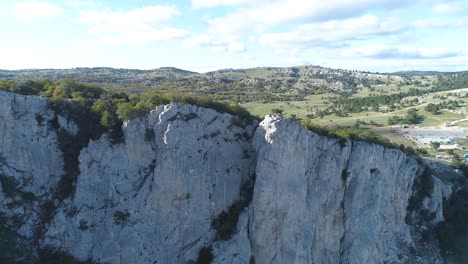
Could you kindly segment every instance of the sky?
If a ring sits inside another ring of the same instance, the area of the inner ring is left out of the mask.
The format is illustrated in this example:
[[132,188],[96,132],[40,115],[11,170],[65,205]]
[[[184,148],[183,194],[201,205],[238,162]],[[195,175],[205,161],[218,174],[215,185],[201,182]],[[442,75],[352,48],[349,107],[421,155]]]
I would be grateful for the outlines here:
[[63,68],[86,67],[106,67],[140,69],[153,69],[161,67],[174,67],[200,72],[231,68],[276,67],[307,65],[317,65],[334,68],[380,72],[391,72],[405,70],[426,70],[453,71],[468,70],[468,0],[179,0],[154,1],[144,0],[128,0],[124,1],[106,0],[12,0],[0,2],[0,69]]

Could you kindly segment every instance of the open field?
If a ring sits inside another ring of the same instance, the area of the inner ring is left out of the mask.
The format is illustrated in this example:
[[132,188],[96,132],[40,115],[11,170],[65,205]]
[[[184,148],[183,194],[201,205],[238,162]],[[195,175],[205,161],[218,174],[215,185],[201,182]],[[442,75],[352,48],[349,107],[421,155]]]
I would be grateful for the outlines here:
[[[326,124],[332,123],[338,125],[352,125],[358,120],[366,122],[374,122],[378,124],[386,125],[389,117],[394,116],[405,116],[409,108],[415,108],[419,110],[418,114],[423,116],[422,126],[436,126],[444,124],[444,122],[451,122],[465,118],[465,115],[447,111],[441,111],[439,115],[434,115],[422,109],[428,104],[423,104],[421,105],[407,108],[387,113],[367,111],[369,112],[352,113],[345,117],[339,117],[335,115],[329,115],[322,118],[316,118],[314,119],[317,123]],[[291,115],[295,115],[300,118],[306,118],[308,114],[313,113],[315,109],[322,109],[327,106],[316,99],[315,101],[296,101],[286,102],[264,103],[253,102],[244,104],[242,105],[254,115],[263,116],[272,112],[272,109],[279,109],[283,110],[286,117],[290,117]]]
[[431,86],[423,87],[419,87],[412,85],[399,86],[395,84],[392,84],[388,85],[383,85],[373,86],[372,92],[370,89],[364,89],[360,92],[352,96],[355,97],[366,97],[372,95],[370,94],[385,95],[396,94],[402,92],[408,92],[410,89],[427,90],[431,88]]
[[461,121],[463,122],[459,122],[456,124],[460,127],[468,127],[468,121]]
[[[462,128],[468,127],[468,120],[465,114],[468,113],[468,106],[463,100],[468,92],[467,88],[445,91],[425,94],[420,96],[410,96],[403,98],[402,102],[416,101],[416,105],[402,107],[396,104],[397,110],[386,112],[387,106],[380,107],[379,112],[371,111],[364,111],[356,113],[349,113],[344,117],[333,114],[313,118],[312,121],[322,126],[328,127],[339,126],[356,126],[359,120],[359,126],[364,126],[370,128],[375,132],[387,138],[394,144],[407,146],[427,148],[434,155],[438,154],[429,147],[430,141],[438,141],[442,142],[459,140],[463,141],[463,145],[468,145],[468,130]],[[269,103],[251,102],[242,105],[253,114],[261,117],[272,112],[272,109],[281,109],[285,117],[293,116],[300,119],[306,119],[318,110],[326,110],[330,105],[329,98],[339,96],[333,93],[306,96],[304,101],[276,102]],[[384,85],[374,85],[371,89],[363,88],[351,96],[355,98],[365,98],[371,95],[386,95],[407,92],[411,89],[425,90],[430,88],[435,78],[420,76],[420,80],[429,84],[424,87],[417,87],[413,85],[398,86],[394,84]],[[395,129],[388,126],[389,117],[397,116],[404,119],[410,109],[417,109],[417,115],[421,117],[421,122],[413,128],[405,130],[410,133],[404,136],[401,130]],[[436,115],[425,110],[429,104],[439,104],[446,103],[450,100],[460,102],[459,106],[452,110],[440,109]],[[444,124],[453,123],[460,127],[444,128]],[[465,151],[455,151],[461,156]]]
[[323,104],[306,101],[291,101],[289,102],[276,102],[270,103],[250,102],[241,105],[244,107],[250,112],[254,115],[262,117],[268,114],[272,113],[272,109],[279,109],[284,110],[285,116],[289,117],[294,114],[301,118],[305,118],[307,114],[311,112],[307,109],[315,106],[316,107],[321,107]]
[[383,136],[388,139],[393,143],[397,145],[401,145],[402,144],[406,146],[417,147],[419,146],[413,141],[401,135],[398,130],[390,127],[373,127],[372,130],[378,134]]

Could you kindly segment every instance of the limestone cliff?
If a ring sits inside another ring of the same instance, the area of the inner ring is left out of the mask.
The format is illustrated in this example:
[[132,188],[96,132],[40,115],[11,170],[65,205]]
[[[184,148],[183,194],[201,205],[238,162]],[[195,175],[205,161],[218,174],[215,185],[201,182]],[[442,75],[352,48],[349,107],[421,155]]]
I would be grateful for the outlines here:
[[[0,249],[10,250],[0,260],[20,263],[62,255],[82,261],[88,260],[102,263],[226,263],[442,263],[435,241],[421,242],[421,234],[443,221],[442,201],[450,196],[450,188],[432,176],[423,162],[400,151],[369,143],[321,137],[290,120],[269,116],[259,124],[247,124],[234,116],[190,105],[172,104],[158,107],[143,118],[126,122],[123,127],[124,143],[113,143],[105,133],[100,138],[87,142],[78,150],[75,163],[70,161],[64,140],[73,140],[81,128],[66,116],[49,109],[47,100],[0,91],[0,236]],[[64,196],[63,179],[68,179],[71,189]],[[78,173],[73,177],[66,177],[73,168]]]
[[[249,227],[253,253],[258,263],[413,263],[417,262],[409,251],[417,246],[410,231],[415,228],[408,222],[409,208],[409,202],[413,196],[422,195],[420,188],[414,188],[414,182],[422,177],[426,181],[435,182],[415,210],[425,210],[434,215],[425,225],[429,228],[442,220],[441,211],[442,199],[450,195],[450,189],[430,175],[424,174],[426,168],[420,161],[397,150],[363,142],[328,138],[319,136],[306,130],[293,121],[270,117],[266,117],[257,131],[254,143],[258,156],[256,170],[257,176],[251,210]],[[436,263],[442,261],[436,251],[423,256],[422,263]],[[425,207],[422,201],[432,205]]]

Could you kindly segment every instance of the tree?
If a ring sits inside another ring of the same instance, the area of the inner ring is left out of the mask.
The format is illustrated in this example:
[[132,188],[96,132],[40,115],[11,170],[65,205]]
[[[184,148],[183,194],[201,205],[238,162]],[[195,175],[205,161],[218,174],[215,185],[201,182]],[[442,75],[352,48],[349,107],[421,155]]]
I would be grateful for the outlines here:
[[430,144],[433,149],[438,150],[440,146],[440,143],[438,142],[431,142],[431,144]]
[[440,114],[439,113],[439,106],[435,104],[429,103],[424,109],[424,110],[429,112],[434,115]]
[[274,115],[282,116],[284,112],[284,110],[277,108],[275,108],[271,110]]
[[398,124],[402,122],[402,118],[398,116],[391,116],[390,118],[389,116],[387,123],[388,121],[388,125],[394,125]]
[[409,109],[407,113],[405,119],[406,123],[411,124],[418,124],[422,121],[423,117],[417,114],[418,110],[414,109]]
[[299,119],[296,114],[291,114],[290,117],[290,119],[297,121],[299,121]]
[[353,125],[354,130],[355,129],[359,129],[361,124],[360,120],[358,118]]

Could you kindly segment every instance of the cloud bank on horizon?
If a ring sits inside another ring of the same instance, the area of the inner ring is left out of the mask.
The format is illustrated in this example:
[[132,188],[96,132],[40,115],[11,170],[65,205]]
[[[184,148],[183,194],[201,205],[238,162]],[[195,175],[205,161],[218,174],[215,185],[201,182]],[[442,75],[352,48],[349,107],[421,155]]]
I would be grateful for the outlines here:
[[0,26],[3,40],[0,44],[0,69],[96,67],[104,66],[108,67],[149,69],[170,66],[201,72],[225,68],[246,68],[262,66],[289,66],[309,64],[328,67],[387,72],[405,70],[434,70],[447,71],[468,70],[468,31],[466,13],[468,9],[468,0],[337,0],[211,0],[159,1],[140,0],[128,1],[93,0],[17,0],[0,2]]

